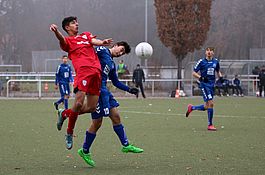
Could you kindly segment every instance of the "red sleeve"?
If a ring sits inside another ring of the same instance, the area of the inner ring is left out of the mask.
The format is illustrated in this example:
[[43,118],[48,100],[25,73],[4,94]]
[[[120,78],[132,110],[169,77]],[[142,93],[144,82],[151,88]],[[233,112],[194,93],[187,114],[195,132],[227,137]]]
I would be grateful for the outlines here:
[[66,44],[61,44],[60,42],[60,45],[61,49],[65,51],[66,52],[70,51],[69,50],[69,43],[68,38],[65,37]]
[[88,39],[90,43],[92,39],[95,38],[96,38],[96,36],[89,32],[84,32],[85,34],[88,38]]

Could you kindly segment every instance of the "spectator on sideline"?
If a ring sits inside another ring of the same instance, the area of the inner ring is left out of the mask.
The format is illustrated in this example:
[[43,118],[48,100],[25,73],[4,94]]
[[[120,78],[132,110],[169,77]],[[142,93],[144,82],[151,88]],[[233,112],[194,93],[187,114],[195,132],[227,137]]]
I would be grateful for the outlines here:
[[[143,87],[143,82],[145,82],[145,75],[143,70],[140,66],[140,64],[137,64],[137,66],[135,70],[133,72],[133,76],[132,81],[138,89],[140,86],[140,88],[143,98],[146,98]],[[138,98],[138,94],[137,93],[136,98]]]
[[262,97],[262,90],[265,94],[265,67],[264,65],[261,69],[260,73],[259,74],[259,82],[260,80],[259,85],[259,97]]
[[119,63],[117,67],[118,77],[120,79],[124,78],[124,76],[128,71],[127,66],[125,65],[123,60],[119,60]]
[[[243,91],[241,85],[241,81],[238,77],[238,75],[235,75],[235,76],[232,81],[233,89],[232,88],[233,92],[233,96],[242,96],[243,98],[244,94],[243,96]],[[236,93],[235,95],[235,91],[236,89]]]

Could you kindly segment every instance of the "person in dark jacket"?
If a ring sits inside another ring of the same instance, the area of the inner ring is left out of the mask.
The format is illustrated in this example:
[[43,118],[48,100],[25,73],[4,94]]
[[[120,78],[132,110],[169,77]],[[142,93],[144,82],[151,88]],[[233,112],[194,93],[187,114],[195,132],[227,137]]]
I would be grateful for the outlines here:
[[263,90],[265,95],[265,67],[263,66],[259,74],[259,96],[262,97],[262,92]]
[[[233,96],[242,96],[243,97],[244,96],[243,91],[241,85],[241,81],[238,77],[238,75],[235,75],[235,77],[232,81],[233,89]],[[236,94],[235,92],[236,90]]]
[[[133,72],[133,76],[132,81],[138,89],[139,86],[143,97],[144,98],[146,98],[145,93],[144,95],[143,82],[145,82],[145,75],[143,70],[140,66],[140,64],[137,64],[137,66],[135,70]],[[137,93],[136,98],[138,98],[138,94]]]

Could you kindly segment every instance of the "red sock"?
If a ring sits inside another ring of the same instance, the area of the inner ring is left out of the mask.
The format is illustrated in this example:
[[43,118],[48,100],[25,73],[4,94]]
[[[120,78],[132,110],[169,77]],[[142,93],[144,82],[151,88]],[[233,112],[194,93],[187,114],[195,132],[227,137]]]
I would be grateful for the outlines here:
[[69,120],[68,123],[67,134],[73,134],[73,132],[77,118],[78,118],[78,112],[73,112],[70,108],[70,111],[68,116]]
[[64,120],[69,117],[72,112],[72,110],[71,109],[67,109],[62,112],[62,117]]

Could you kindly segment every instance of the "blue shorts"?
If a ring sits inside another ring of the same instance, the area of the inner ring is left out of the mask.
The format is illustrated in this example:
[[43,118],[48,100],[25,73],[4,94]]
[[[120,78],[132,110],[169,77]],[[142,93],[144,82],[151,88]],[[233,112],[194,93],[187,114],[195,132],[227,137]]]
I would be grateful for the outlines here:
[[111,109],[119,106],[119,104],[114,98],[112,94],[107,90],[101,90],[98,103],[97,106],[96,111],[91,114],[92,118],[93,119],[97,119],[102,117],[106,117],[109,116],[110,112]]
[[200,88],[202,92],[202,97],[203,95],[204,102],[209,102],[207,101],[213,100],[214,94],[214,86],[212,85],[208,85],[204,83],[200,83]]
[[70,88],[69,83],[67,84],[59,84],[59,88],[61,96],[62,97],[64,97],[66,95],[70,95]]

